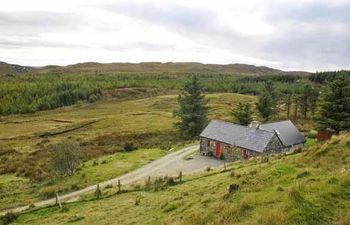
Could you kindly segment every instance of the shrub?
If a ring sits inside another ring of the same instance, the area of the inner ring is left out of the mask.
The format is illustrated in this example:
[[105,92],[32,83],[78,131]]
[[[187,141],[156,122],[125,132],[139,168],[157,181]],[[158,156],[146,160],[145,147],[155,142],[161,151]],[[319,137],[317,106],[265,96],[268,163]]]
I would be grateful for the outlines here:
[[80,147],[79,143],[74,142],[70,141],[64,141],[62,142],[52,146],[51,149],[51,160],[53,168],[58,172],[62,173],[63,174],[73,175],[76,171],[77,168],[81,161],[80,158]]
[[238,190],[239,186],[238,184],[230,184],[228,189],[228,193],[232,193]]
[[204,170],[208,172],[212,169],[209,167],[208,167]]
[[170,186],[175,185],[175,181],[173,177],[168,177],[167,180],[167,185],[169,185]]
[[133,205],[138,206],[140,203],[140,198],[138,197],[136,197],[135,202],[135,204]]
[[48,190],[43,192],[39,195],[41,196],[45,199],[47,199],[55,197],[56,194],[55,191],[51,190]]
[[78,190],[80,189],[78,185],[76,184],[72,184],[71,187],[72,192],[73,191]]
[[219,159],[220,157],[220,160],[224,160],[225,158],[224,154],[221,152],[220,155]]
[[315,130],[310,130],[307,136],[308,138],[312,138],[313,139],[317,137],[317,133],[319,133]]
[[269,157],[267,156],[263,156],[261,159],[261,163],[265,163],[269,162]]
[[305,171],[303,172],[298,174],[296,178],[298,179],[306,177],[310,175],[311,173],[309,171]]
[[8,212],[1,218],[4,225],[10,224],[10,223],[14,222],[17,218],[18,217],[17,214],[16,214],[11,211],[9,212]]
[[339,180],[337,178],[333,177],[329,179],[328,182],[329,184],[333,184],[338,183]]
[[111,184],[109,184],[105,186],[105,189],[108,189],[113,188],[113,185]]
[[125,142],[124,149],[124,150],[128,152],[129,151],[137,150],[137,148],[133,143],[129,142],[127,142],[126,144]]
[[278,186],[276,190],[280,192],[285,190],[283,188],[279,186],[279,188]]

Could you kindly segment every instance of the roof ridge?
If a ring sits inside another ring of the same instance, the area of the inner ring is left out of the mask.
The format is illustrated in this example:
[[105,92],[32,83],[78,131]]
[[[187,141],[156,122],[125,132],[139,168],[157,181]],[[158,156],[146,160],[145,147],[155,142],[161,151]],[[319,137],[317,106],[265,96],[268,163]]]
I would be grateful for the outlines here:
[[213,121],[222,123],[235,126],[244,128],[248,130],[261,131],[261,132],[274,133],[274,132],[269,131],[262,129],[250,128],[249,126],[239,125],[241,124],[236,124],[234,123],[221,120],[214,119],[210,121],[213,122]]

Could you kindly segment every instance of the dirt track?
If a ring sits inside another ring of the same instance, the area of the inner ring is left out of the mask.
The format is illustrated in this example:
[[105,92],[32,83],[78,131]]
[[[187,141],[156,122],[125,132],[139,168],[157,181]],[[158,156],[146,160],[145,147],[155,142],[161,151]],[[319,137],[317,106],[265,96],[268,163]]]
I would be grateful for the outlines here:
[[[223,165],[223,161],[196,154],[193,155],[193,159],[189,160],[184,160],[184,157],[198,150],[198,145],[194,145],[169,154],[142,167],[138,169],[126,174],[104,182],[100,183],[100,187],[104,187],[108,185],[111,185],[115,186],[120,179],[122,185],[126,185],[134,183],[139,181],[143,181],[149,176],[161,176],[170,175],[168,176],[177,175],[181,171],[186,174],[202,171],[208,167],[217,167]],[[62,202],[71,201],[79,197],[80,195],[88,193],[96,190],[96,185],[92,185],[83,189],[64,195],[60,196]],[[34,203],[33,205],[36,207],[41,207],[55,204],[55,198],[50,199]],[[29,205],[0,212],[0,215],[4,215],[6,212],[11,211],[16,213],[21,212],[29,208]]]

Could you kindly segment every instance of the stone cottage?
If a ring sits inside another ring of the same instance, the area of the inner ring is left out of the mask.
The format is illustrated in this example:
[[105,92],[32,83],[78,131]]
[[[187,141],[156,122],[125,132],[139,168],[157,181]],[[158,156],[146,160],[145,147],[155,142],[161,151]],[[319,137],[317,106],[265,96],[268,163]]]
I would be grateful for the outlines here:
[[251,157],[263,154],[277,153],[281,153],[292,149],[301,148],[305,142],[305,137],[301,134],[290,120],[283,121],[265,124],[258,124],[247,126],[243,126],[216,120],[212,120],[200,135],[200,154],[212,156],[219,158],[224,158],[229,161],[244,159],[248,159]]

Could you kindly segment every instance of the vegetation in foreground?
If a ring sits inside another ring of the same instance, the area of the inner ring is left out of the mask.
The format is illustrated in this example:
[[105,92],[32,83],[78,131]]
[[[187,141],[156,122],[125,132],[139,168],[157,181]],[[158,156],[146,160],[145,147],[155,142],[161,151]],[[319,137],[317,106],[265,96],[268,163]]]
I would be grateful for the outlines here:
[[[96,201],[93,196],[86,196],[85,200],[78,202],[65,204],[63,209],[52,207],[41,209],[34,209],[15,218],[13,224],[66,224],[72,222],[76,224],[95,224],[97,220],[101,224],[221,224],[316,224],[349,224],[350,218],[350,171],[348,167],[350,163],[350,136],[349,133],[334,137],[325,143],[313,145],[302,152],[289,155],[273,155],[267,158],[256,158],[249,161],[233,163],[226,171],[215,171],[209,170],[194,176],[184,177],[181,182],[177,181],[173,183],[162,186],[161,190],[139,187],[129,192],[117,195],[112,191],[110,195]],[[108,190],[102,190],[105,194]]]

